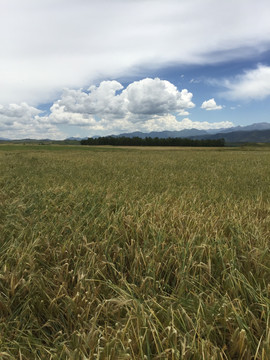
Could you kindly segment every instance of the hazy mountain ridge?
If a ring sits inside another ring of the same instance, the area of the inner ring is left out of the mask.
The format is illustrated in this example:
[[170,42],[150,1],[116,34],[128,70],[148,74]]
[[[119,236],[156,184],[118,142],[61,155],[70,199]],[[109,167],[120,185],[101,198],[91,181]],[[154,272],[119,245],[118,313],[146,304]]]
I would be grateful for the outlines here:
[[266,129],[268,130],[239,131],[227,132],[223,132],[215,134],[210,135],[198,136],[191,137],[192,139],[197,140],[209,139],[212,140],[222,139],[223,138],[227,143],[248,142],[259,142],[270,143],[270,129]]
[[[186,129],[178,131],[171,131],[167,130],[159,132],[158,131],[146,133],[138,131],[129,133],[123,133],[116,135],[109,135],[115,137],[137,137],[141,138],[152,137],[165,138],[172,137],[170,138],[178,137],[195,138],[199,139],[200,138],[204,139],[209,138],[217,134],[221,134],[236,132],[262,131],[270,129],[270,123],[263,122],[261,123],[256,123],[246,126],[239,126],[223,129],[225,128],[219,129],[199,130],[194,128],[192,129]],[[92,138],[98,137],[97,135]]]
[[250,125],[244,126],[238,126],[230,128],[224,129],[221,130],[223,131],[219,131],[222,129],[218,129],[218,131],[213,132],[216,133],[221,133],[244,131],[264,130],[266,130],[270,129],[270,123],[262,122],[260,123],[255,123]]
[[148,137],[155,138],[155,137],[162,138],[167,138],[172,137],[170,138],[183,137],[188,137],[193,136],[206,135],[207,131],[203,130],[193,129],[183,129],[185,130],[175,131],[171,131],[167,130],[159,132],[155,131],[148,133],[138,132],[140,131],[129,133],[124,133],[117,135],[111,135],[114,137],[135,137],[144,138]]
[[[123,133],[116,135],[109,135],[115,137],[138,137],[143,139],[147,137],[156,138],[175,138],[180,137],[180,138],[203,139],[217,139],[224,138],[226,142],[270,142],[270,123],[262,122],[244,126],[238,126],[224,129],[219,129],[199,130],[194,128],[192,129],[185,129],[178,131],[171,131],[167,130],[159,132],[158,131],[154,131],[147,133],[142,132],[138,131],[129,133]],[[60,141],[60,140],[42,139],[20,139],[14,140],[0,137],[0,142],[7,142],[11,141],[18,142],[41,142]],[[78,142],[86,139],[89,137],[69,137],[61,141],[66,142],[64,141]],[[91,138],[97,138],[101,136],[96,135]]]

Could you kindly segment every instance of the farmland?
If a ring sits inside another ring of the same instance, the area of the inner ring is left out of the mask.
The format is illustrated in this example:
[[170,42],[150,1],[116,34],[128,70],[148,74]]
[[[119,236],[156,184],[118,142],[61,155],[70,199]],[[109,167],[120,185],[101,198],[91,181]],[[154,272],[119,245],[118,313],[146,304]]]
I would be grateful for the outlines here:
[[24,145],[0,145],[0,359],[7,359],[186,359],[270,359],[270,147],[234,148],[130,148]]

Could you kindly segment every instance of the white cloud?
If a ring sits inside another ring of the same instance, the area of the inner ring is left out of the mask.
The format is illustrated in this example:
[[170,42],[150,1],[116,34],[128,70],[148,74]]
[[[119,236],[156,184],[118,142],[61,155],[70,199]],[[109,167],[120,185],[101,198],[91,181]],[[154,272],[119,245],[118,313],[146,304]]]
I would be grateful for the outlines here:
[[20,118],[23,120],[37,115],[41,113],[41,111],[40,110],[30,106],[26,103],[23,103],[19,104],[10,104],[7,106],[0,105],[0,116],[5,119],[5,123],[12,123],[15,117],[16,118]]
[[[88,121],[87,115],[93,115],[110,119],[115,118],[123,118],[128,116],[136,122],[140,121],[144,121],[145,117],[153,115],[164,115],[175,112],[181,115],[186,114],[186,109],[191,109],[196,105],[191,101],[193,94],[184,89],[180,91],[171,83],[165,80],[146,78],[129,84],[127,88],[123,90],[123,86],[117,81],[102,81],[99,86],[91,86],[88,93],[82,90],[72,90],[66,89],[63,93],[60,100],[54,103],[51,109],[56,121],[59,113],[62,120],[63,118],[63,113],[75,113],[84,114],[83,123]],[[121,94],[116,92],[122,90]]]
[[90,87],[87,92],[80,90],[70,90],[66,89],[59,100],[55,102],[51,108],[51,113],[46,120],[53,124],[62,124],[82,127],[87,136],[117,134],[123,132],[141,131],[148,132],[153,131],[174,130],[181,130],[187,128],[207,129],[214,128],[224,128],[234,126],[231,122],[212,123],[204,122],[195,122],[186,118],[181,121],[177,119],[176,115],[184,115],[189,113],[185,110],[195,107],[192,101],[192,94],[185,89],[179,91],[174,85],[164,80],[147,78],[131,83],[125,90],[119,82],[113,81],[101,82],[99,86]]
[[58,128],[54,126],[40,115],[42,113],[39,109],[32,107],[25,103],[19,104],[11,104],[6,106],[0,105],[0,131],[1,137],[4,137],[12,139],[33,138],[39,139],[44,138],[59,139],[64,137],[64,134],[60,132]]
[[42,115],[40,110],[29,106],[25,103],[20,105],[0,106],[0,131],[1,137],[6,137],[12,139],[32,138],[41,139],[47,138],[54,139],[62,139],[68,136],[60,131],[58,127],[60,125],[66,128],[70,126],[82,129],[84,136],[119,134],[123,132],[141,131],[145,132],[169,130],[179,130],[195,128],[205,130],[231,127],[234,125],[230,122],[218,122],[214,123],[193,121],[187,118],[180,121],[172,114],[165,114],[161,115],[155,114],[135,114],[127,112],[125,116],[117,118],[104,113],[102,117],[86,113],[73,111],[66,111],[64,106],[56,102],[51,108],[51,115]]
[[60,105],[56,102],[51,108],[51,114],[48,116],[43,118],[43,121],[50,122],[48,123],[59,125],[59,124],[63,125],[67,125],[83,127],[93,125],[97,122],[96,121],[92,116],[86,113],[74,112],[70,112],[65,110],[65,107]]
[[86,91],[69,89],[65,89],[60,99],[54,102],[50,109],[50,114],[45,114],[37,108],[30,106],[26,103],[5,105],[0,105],[0,127],[1,137],[16,138],[42,138],[61,139],[67,136],[58,129],[72,127],[77,130],[81,129],[85,136],[91,136],[96,134],[105,135],[124,132],[141,131],[146,132],[168,130],[180,130],[187,128],[205,129],[227,127],[233,126],[230,122],[215,123],[201,122],[194,122],[187,118],[180,121],[176,117],[188,114],[187,110],[195,106],[192,100],[193,94],[186,89],[180,91],[171,82],[164,80],[147,78],[131,83],[124,89],[123,85],[116,81],[103,81],[97,86],[92,86]]
[[209,111],[215,110],[219,110],[223,108],[223,106],[219,105],[217,105],[214,99],[214,98],[208,100],[203,102],[201,106],[202,109]]
[[144,66],[155,68],[169,64],[209,64],[238,58],[242,58],[268,50],[270,34],[269,19],[270,4],[268,0],[229,0],[225,1],[207,0],[156,0],[140,1],[134,0],[96,1],[74,0],[24,0],[10,0],[0,2],[1,23],[0,27],[1,61],[0,74],[1,84],[0,103],[18,103],[25,101],[32,105],[53,101],[64,87],[79,88],[99,79],[118,78],[123,75],[133,75]]
[[108,114],[120,116],[124,112],[127,110],[123,110],[123,101],[120,95],[116,95],[116,91],[122,90],[123,86],[119,82],[115,81],[102,81],[99,86],[92,86],[88,89],[89,93],[87,93],[81,89],[79,90],[71,90],[67,89],[62,93],[61,100],[57,101],[60,106],[64,106],[65,111],[69,112],[73,112],[98,115],[101,114]]
[[179,112],[178,110],[178,115],[183,116],[188,116],[189,114],[189,112],[185,110],[180,110]]
[[140,126],[138,130],[148,132],[154,131],[158,131],[171,130],[178,131],[186,129],[192,129],[194,128],[200,130],[218,129],[223,128],[229,128],[233,126],[233,123],[228,121],[222,122],[217,122],[213,123],[205,122],[193,121],[188,118],[185,118],[179,122],[174,115],[169,115],[160,117],[155,116],[150,119]]
[[177,131],[185,129],[190,129],[194,128],[202,130],[214,129],[227,128],[234,126],[232,122],[227,121],[223,122],[217,122],[213,123],[205,122],[193,121],[187,118],[180,121],[172,114],[161,116],[155,115],[149,116],[142,121],[138,122],[131,118],[116,119],[112,121],[107,119],[97,120],[90,125],[84,127],[84,132],[85,136],[102,135],[107,136],[105,135],[117,134],[125,132],[132,132],[136,131],[149,132],[154,131],[175,130]]
[[173,112],[181,112],[185,109],[195,107],[191,100],[194,95],[184,88],[180,93],[173,84],[168,81],[157,78],[153,79],[147,78],[142,80],[131,83],[123,92],[123,96],[125,99],[127,104],[127,108],[132,114],[152,115],[156,114],[161,115],[167,114]]
[[223,92],[222,95],[227,98],[233,100],[250,100],[263,99],[270,96],[270,66],[258,65],[256,69],[248,70],[242,74],[237,76],[233,79],[226,79],[220,84],[227,88],[227,91]]

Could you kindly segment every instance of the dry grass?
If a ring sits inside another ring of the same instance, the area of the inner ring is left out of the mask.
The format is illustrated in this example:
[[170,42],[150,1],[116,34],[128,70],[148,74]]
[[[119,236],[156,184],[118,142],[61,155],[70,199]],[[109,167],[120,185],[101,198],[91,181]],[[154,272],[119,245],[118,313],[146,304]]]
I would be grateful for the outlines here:
[[0,225],[1,241],[0,260],[0,359],[173,359],[227,359],[270,359],[270,254],[269,250],[270,226],[270,151],[223,150],[151,150],[147,151],[118,149],[32,146],[28,147],[0,146],[1,185],[0,191]]

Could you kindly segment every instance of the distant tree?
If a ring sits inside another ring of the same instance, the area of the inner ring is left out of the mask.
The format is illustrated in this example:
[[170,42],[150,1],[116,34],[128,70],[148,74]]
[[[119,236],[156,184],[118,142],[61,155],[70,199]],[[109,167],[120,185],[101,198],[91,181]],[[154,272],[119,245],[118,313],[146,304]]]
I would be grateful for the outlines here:
[[148,137],[144,138],[135,137],[129,138],[131,137],[114,137],[108,136],[106,137],[101,137],[93,139],[94,138],[89,138],[85,140],[81,140],[81,145],[88,145],[92,146],[97,145],[127,146],[180,146],[203,147],[225,147],[225,139],[208,139],[196,140],[185,138],[159,138],[155,137],[155,138]]

